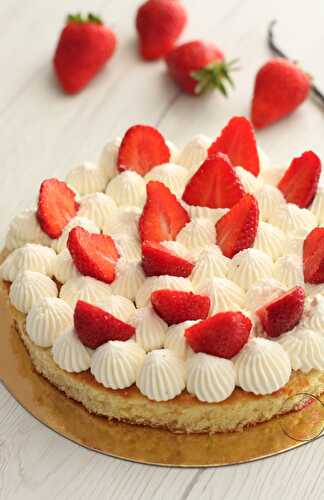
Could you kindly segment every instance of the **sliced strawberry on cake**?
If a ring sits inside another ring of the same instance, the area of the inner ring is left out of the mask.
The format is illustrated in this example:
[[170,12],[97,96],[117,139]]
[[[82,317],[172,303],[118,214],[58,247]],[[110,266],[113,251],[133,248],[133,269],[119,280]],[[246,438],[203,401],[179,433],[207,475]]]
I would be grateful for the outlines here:
[[179,232],[190,219],[189,215],[169,189],[163,183],[156,181],[150,181],[147,185],[147,199],[139,223],[140,236],[142,241],[151,241],[160,242],[166,240],[174,240]]
[[161,133],[153,127],[145,125],[135,125],[128,129],[123,138],[119,150],[117,162],[120,171],[128,170],[132,170],[143,176],[149,172],[154,167],[170,161],[170,151]]
[[250,319],[240,312],[227,311],[229,312],[221,312],[190,327],[185,332],[185,336],[188,343],[195,352],[201,352],[223,358],[230,359],[238,353],[246,343],[249,337],[252,327],[252,323]]
[[178,255],[160,244],[155,242],[145,241],[142,245],[142,266],[147,277],[148,276],[171,275],[181,277],[188,277],[191,273],[194,267],[194,264]]
[[103,309],[89,303],[79,300],[76,305],[74,313],[74,324],[75,330],[82,343],[89,348],[95,349],[101,345],[111,340],[125,341],[132,337],[135,333],[135,328],[131,325],[120,320]]
[[119,256],[117,249],[113,240],[110,236],[91,233],[78,226],[70,231],[67,244],[69,250],[75,265],[81,274],[95,278],[106,283],[111,283],[115,277],[115,266]]
[[241,199],[245,192],[240,180],[229,160],[224,154],[217,154],[211,158],[207,159],[189,181],[185,189],[183,196],[183,200],[189,205],[202,206],[212,208],[230,208]]
[[312,202],[317,191],[318,184],[321,173],[321,162],[318,156],[311,151],[305,152],[299,157],[293,159],[289,167],[277,186],[284,196],[287,202],[296,204],[301,208],[307,208]]
[[269,303],[259,308],[256,313],[260,320],[263,328],[269,337],[277,337],[286,332],[294,328],[300,322],[304,309],[305,294],[303,288],[298,286],[281,295]]
[[240,166],[247,170],[256,176],[258,176],[260,171],[259,158],[257,148],[256,140],[253,127],[249,120],[243,117],[233,117],[222,131],[220,136],[216,140],[210,147],[208,151],[208,156],[211,157],[218,153],[226,154],[230,160],[233,166]]
[[259,222],[259,210],[257,202],[253,195],[247,194],[236,204],[232,207],[230,211],[223,216],[216,224],[216,241],[225,256],[231,258],[242,250],[253,246],[257,233]]
[[195,294],[191,292],[170,290],[163,289],[153,292],[151,296],[151,302],[156,313],[169,325],[177,324],[189,320],[197,320],[206,318],[210,308],[210,300],[207,296]]
[[324,227],[319,227],[314,229],[309,233],[304,242],[303,249],[303,258],[304,278],[306,283],[319,284],[324,283]]
[[54,178],[43,181],[40,187],[38,203],[37,216],[38,221],[43,231],[51,238],[57,238],[61,235],[64,228],[71,219],[76,216],[79,206],[79,205],[76,201],[76,193],[70,189],[66,183]]

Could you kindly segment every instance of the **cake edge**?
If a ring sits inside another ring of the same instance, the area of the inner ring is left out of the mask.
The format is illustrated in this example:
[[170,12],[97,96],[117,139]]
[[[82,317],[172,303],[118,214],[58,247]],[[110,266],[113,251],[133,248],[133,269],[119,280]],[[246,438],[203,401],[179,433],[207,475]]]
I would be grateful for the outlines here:
[[324,392],[324,372],[313,370],[306,374],[299,371],[293,373],[288,383],[281,389],[271,394],[263,396],[258,396],[248,393],[237,387],[229,398],[220,403],[204,403],[186,391],[172,400],[161,402],[151,401],[141,394],[135,385],[123,390],[114,390],[106,388],[95,380],[89,371],[78,373],[70,373],[63,370],[55,363],[51,354],[51,349],[38,346],[27,336],[25,325],[26,316],[15,309],[9,302],[8,292],[9,288],[8,284],[1,282],[1,292],[5,294],[10,312],[11,321],[16,334],[20,336],[29,355],[35,370],[68,397],[82,404],[89,413],[100,415],[108,419],[126,423],[164,429],[177,433],[206,433],[210,434],[239,431],[247,427],[271,420],[275,416],[301,409],[305,404],[295,403],[293,396],[302,393],[310,394],[317,397]]

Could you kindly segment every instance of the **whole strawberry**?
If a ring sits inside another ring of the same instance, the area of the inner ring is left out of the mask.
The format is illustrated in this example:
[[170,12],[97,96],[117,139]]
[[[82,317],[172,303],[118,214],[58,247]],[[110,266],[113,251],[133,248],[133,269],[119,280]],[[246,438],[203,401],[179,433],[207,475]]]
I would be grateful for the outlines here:
[[258,128],[263,128],[283,118],[292,112],[308,97],[310,89],[311,83],[310,77],[301,69],[293,63],[283,58],[274,58],[267,62],[258,72],[256,76],[251,114],[253,125]]
[[68,16],[67,23],[60,36],[54,57],[54,66],[57,77],[66,93],[72,94],[78,92],[86,86],[89,82],[103,67],[112,56],[115,50],[116,44],[116,37],[112,30],[103,24],[100,18],[91,14],[84,18],[80,14]]
[[141,5],[137,12],[136,21],[136,27],[139,38],[139,49],[141,54],[144,59],[151,60],[159,59],[167,54],[174,46],[176,41],[185,27],[187,19],[186,10],[179,0],[149,0]]
[[196,40],[181,45],[170,51],[166,57],[166,62],[170,76],[174,79],[181,89],[190,94],[195,95],[199,95],[209,90],[216,89],[220,91],[223,95],[227,95],[226,84],[233,85],[230,73],[233,68],[234,61],[227,63],[224,58],[224,54],[212,43],[207,43],[200,40]]

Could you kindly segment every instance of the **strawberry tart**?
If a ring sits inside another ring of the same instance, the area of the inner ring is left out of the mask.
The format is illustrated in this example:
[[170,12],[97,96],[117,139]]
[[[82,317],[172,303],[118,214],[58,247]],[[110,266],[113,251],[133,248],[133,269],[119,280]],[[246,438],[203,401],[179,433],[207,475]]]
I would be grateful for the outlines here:
[[36,370],[69,397],[83,404],[88,411],[116,420],[187,433],[209,433],[233,431],[270,419],[284,411],[299,410],[290,396],[302,392],[318,395],[324,392],[324,226],[324,184],[321,177],[321,161],[313,151],[307,151],[284,168],[272,167],[264,153],[258,148],[251,123],[243,117],[233,117],[214,142],[206,136],[196,136],[180,151],[151,126],[140,125],[132,126],[123,137],[106,145],[97,164],[85,163],[72,169],[64,180],[47,179],[40,186],[35,207],[18,214],[10,223],[0,270],[1,288],[7,296],[14,324],[25,345]]

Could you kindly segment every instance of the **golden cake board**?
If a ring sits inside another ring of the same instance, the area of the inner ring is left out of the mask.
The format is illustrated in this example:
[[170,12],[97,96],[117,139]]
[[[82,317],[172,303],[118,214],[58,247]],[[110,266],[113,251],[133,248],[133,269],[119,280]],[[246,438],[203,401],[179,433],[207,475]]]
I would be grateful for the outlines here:
[[1,338],[0,361],[0,379],[11,394],[26,410],[41,422],[59,434],[84,447],[115,457],[147,464],[184,467],[206,467],[242,463],[271,456],[300,446],[319,436],[324,424],[324,409],[318,399],[301,411],[288,414],[240,432],[210,435],[202,434],[189,435],[175,434],[168,431],[109,421],[105,418],[91,414],[80,404],[70,399],[36,372],[20,337],[11,323],[8,304],[3,294],[0,298],[0,332]]

